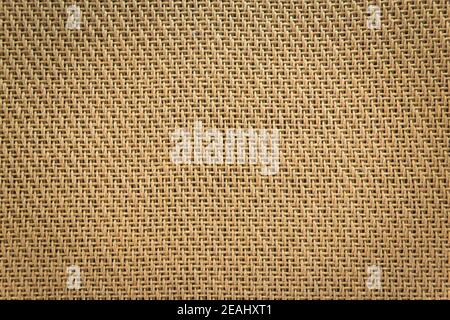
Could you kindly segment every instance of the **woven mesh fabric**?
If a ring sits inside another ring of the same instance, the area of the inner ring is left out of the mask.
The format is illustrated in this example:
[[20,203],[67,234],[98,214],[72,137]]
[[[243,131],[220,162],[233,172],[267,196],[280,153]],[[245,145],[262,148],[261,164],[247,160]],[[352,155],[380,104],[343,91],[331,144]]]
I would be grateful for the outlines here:
[[[0,0],[0,298],[13,299],[85,298],[224,299],[447,299],[449,278],[450,142],[449,102],[450,84],[450,6],[448,1],[280,1],[273,0],[77,1],[22,1]],[[171,134],[178,128],[191,127],[195,120],[210,128],[278,128],[280,135],[280,166],[277,175],[262,176],[258,166],[247,164],[199,165],[175,164],[170,160]],[[66,29],[66,7],[76,3],[82,14],[80,30]],[[68,290],[66,268],[77,264],[81,270],[81,290]],[[367,7],[372,3],[381,7],[381,30],[367,27]],[[382,269],[382,289],[370,290],[366,284],[370,264]]]

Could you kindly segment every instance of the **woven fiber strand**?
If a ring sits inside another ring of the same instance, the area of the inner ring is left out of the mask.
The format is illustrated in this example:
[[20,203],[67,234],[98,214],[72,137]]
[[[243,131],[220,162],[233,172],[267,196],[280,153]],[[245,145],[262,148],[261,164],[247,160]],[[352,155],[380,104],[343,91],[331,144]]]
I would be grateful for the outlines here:
[[[448,1],[277,1],[273,0],[177,1],[0,1],[0,160],[0,299],[100,298],[211,299],[448,299],[449,278],[450,142],[449,102],[450,84],[450,6]],[[172,132],[179,128],[192,128],[194,121],[201,121],[204,127],[223,130],[236,128],[279,129],[280,166],[277,175],[262,176],[258,164],[174,164],[170,157]],[[82,12],[80,30],[66,30],[67,6],[77,4]],[[381,30],[367,28],[367,7],[373,3],[381,8]],[[75,264],[81,269],[81,289],[68,290],[66,268]],[[368,266],[380,266],[382,289],[367,288]]]

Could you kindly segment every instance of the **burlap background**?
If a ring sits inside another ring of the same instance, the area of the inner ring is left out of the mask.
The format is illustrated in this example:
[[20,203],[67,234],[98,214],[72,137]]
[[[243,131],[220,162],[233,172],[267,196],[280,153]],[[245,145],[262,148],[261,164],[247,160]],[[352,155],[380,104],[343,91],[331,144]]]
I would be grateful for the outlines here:
[[[449,145],[450,1],[281,1],[269,0],[203,1],[0,1],[0,160],[0,298],[275,298],[369,298],[448,298],[450,179]],[[279,128],[281,134],[279,174],[263,177],[257,165],[175,165],[170,162],[171,134],[178,127],[190,127],[195,119],[213,128]],[[82,289],[76,292],[66,289],[66,268],[73,263],[82,267]],[[67,5],[78,4],[83,13],[80,31],[65,29]],[[382,30],[369,30],[366,25],[368,4],[378,4],[382,9]],[[382,268],[382,290],[366,289],[367,266],[378,265]]]

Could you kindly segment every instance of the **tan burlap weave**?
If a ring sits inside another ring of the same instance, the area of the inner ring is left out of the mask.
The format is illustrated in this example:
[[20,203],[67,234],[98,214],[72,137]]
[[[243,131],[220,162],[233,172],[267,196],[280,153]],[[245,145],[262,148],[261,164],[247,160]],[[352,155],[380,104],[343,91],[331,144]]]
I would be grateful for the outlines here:
[[[57,298],[141,298],[344,299],[447,299],[449,284],[450,137],[449,107],[450,79],[450,1],[278,1],[274,0],[80,1],[0,1],[0,184],[0,298],[40,299]],[[277,175],[263,176],[257,164],[174,164],[170,159],[171,135],[177,128],[191,128],[195,120],[210,128],[280,129],[280,166]],[[82,12],[80,30],[66,29],[67,6],[77,4]],[[366,8],[373,3],[381,8],[381,29],[368,29]],[[75,264],[81,269],[81,289],[68,290],[66,268]],[[381,289],[367,288],[367,268],[374,264],[382,269]]]

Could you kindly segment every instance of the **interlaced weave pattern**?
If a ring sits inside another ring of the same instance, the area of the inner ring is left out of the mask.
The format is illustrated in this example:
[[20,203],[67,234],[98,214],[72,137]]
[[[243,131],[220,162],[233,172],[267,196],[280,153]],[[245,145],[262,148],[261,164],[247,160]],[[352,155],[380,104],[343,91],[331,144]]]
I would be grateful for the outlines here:
[[[263,0],[89,1],[22,1],[0,0],[0,298],[13,299],[69,298],[242,299],[448,299],[449,274],[450,148],[449,98],[450,90],[450,5],[448,1],[290,1]],[[188,128],[200,120],[205,128],[279,129],[280,166],[277,175],[261,176],[260,167],[249,164],[174,164],[170,157],[172,133],[178,128]],[[66,29],[67,6],[78,5],[82,13],[79,31]],[[381,29],[367,28],[367,7],[373,3],[381,8]],[[67,289],[67,266],[81,267],[81,289]],[[374,265],[382,268],[381,289],[367,288],[368,267]]]

